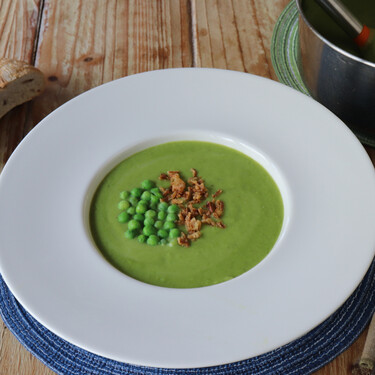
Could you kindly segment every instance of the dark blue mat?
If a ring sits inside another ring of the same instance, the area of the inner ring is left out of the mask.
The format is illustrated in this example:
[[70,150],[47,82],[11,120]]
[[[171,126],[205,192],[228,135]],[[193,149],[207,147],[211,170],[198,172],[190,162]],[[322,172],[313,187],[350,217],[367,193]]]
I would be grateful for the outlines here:
[[271,352],[239,362],[213,367],[193,369],[164,369],[135,366],[107,359],[79,348],[69,343],[52,333],[27,313],[10,292],[3,279],[0,276],[0,312],[3,320],[9,329],[26,348],[41,361],[58,374],[70,375],[143,374],[192,374],[196,375],[211,374],[218,374],[290,375],[294,374],[307,375],[312,373],[332,360],[351,345],[367,325],[375,309],[375,262],[374,260],[365,277],[352,295],[330,318],[301,338]]

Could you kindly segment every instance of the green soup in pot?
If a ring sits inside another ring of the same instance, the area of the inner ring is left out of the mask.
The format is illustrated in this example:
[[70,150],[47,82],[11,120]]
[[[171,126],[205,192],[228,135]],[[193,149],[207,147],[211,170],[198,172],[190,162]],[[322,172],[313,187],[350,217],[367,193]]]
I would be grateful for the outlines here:
[[[354,42],[340,26],[319,6],[315,0],[305,0],[301,2],[303,12],[306,18],[313,27],[317,31],[330,42],[344,50],[358,57],[362,57],[361,52]],[[341,0],[342,2],[360,22],[371,28],[375,28],[375,1],[371,0]]]
[[[206,286],[220,283],[240,275],[257,265],[272,249],[280,233],[283,221],[284,210],[280,191],[272,178],[262,166],[246,155],[236,150],[213,143],[193,141],[183,141],[166,143],[143,150],[127,158],[110,171],[97,188],[90,207],[90,225],[92,236],[98,249],[113,266],[127,275],[143,282],[159,286],[177,288],[190,288]],[[187,180],[191,175],[190,168],[195,168],[204,180],[211,196],[219,189],[224,190],[220,197],[226,206],[222,219],[225,224],[225,229],[208,226],[202,227],[202,236],[188,247],[163,245],[152,246],[124,237],[126,225],[117,221],[119,193],[124,190],[129,191],[138,186],[146,179],[154,180],[160,187],[162,182],[158,180],[160,174],[172,170],[180,171],[182,176]]]

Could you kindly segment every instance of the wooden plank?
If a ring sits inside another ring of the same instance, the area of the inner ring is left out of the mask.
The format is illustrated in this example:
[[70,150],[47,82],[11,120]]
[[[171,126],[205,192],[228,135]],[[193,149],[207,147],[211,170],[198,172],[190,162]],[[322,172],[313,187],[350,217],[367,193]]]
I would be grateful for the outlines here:
[[[32,64],[33,51],[36,34],[36,29],[40,3],[39,1],[27,0],[20,1],[8,0],[2,0],[0,3],[0,57],[5,57],[25,61]],[[0,172],[5,163],[14,149],[23,137],[23,131],[28,104],[24,104],[11,111],[0,120]]]
[[[359,337],[350,347],[350,348],[337,357],[331,362],[319,370],[314,373],[314,375],[352,375],[352,369],[354,364],[357,363],[361,355],[365,341],[367,332],[367,328]],[[333,341],[332,346],[335,344]]]
[[1,332],[0,341],[1,348],[0,353],[0,373],[8,375],[19,375],[23,374],[28,375],[53,375],[54,373],[37,359],[22,346],[8,329],[4,328]]
[[271,58],[270,54],[273,29],[278,18],[290,0],[281,0],[277,1],[271,0],[252,0],[254,6],[256,17],[257,24],[258,24],[262,47],[264,50],[268,68],[269,68],[270,78],[277,80],[276,75],[272,66]]
[[33,102],[32,114],[28,126],[28,130],[54,109],[73,97],[95,86],[125,76],[145,71],[166,68],[191,66],[192,60],[190,35],[189,4],[188,0],[136,1],[113,0],[105,1],[60,1],[46,0],[44,9],[36,58],[36,66],[44,72],[47,78],[47,87],[45,93]]
[[33,49],[39,9],[39,1],[33,1],[25,0],[21,1],[7,0],[2,0],[0,3],[0,57],[14,58],[32,63],[31,60]]
[[[0,5],[0,57],[7,57],[32,63],[34,46],[36,37],[37,23],[40,5],[40,1],[26,0],[19,1],[9,0],[1,0]],[[24,348],[10,332],[1,320],[0,327],[0,373],[9,375],[24,374],[52,375],[53,373],[28,352]],[[21,140],[23,136],[23,131],[28,110],[30,104],[26,103],[12,110],[0,120],[0,172],[10,155]]]
[[234,1],[228,0],[206,0],[195,2],[196,8],[195,16],[197,25],[197,35],[198,65],[204,67],[210,67],[242,71],[270,78],[274,78],[272,70],[269,50],[273,27],[279,15],[289,0],[276,1],[272,0],[238,0]]
[[[163,0],[159,1],[137,0],[95,0],[89,1],[67,0],[63,1],[45,0],[40,27],[39,40],[37,46],[35,64],[47,76],[47,87],[45,93],[23,107],[31,109],[27,111],[19,107],[12,111],[0,125],[0,156],[5,161],[24,135],[43,118],[53,110],[75,96],[95,86],[128,75],[150,70],[177,67],[188,67],[192,65],[190,29],[190,9],[188,0]],[[31,62],[35,33],[36,21],[40,2],[23,0],[2,0],[0,11],[0,27],[3,33],[0,43],[0,50],[5,56],[21,58]],[[0,373],[10,375],[26,374],[49,375],[54,374],[26,350],[3,325],[0,325],[0,364]],[[14,122],[21,125],[16,127]]]

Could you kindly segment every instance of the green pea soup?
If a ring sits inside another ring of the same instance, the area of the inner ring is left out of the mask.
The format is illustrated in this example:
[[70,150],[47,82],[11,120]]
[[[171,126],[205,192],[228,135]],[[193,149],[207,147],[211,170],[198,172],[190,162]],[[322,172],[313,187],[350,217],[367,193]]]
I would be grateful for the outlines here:
[[[340,26],[318,5],[316,1],[310,0],[306,0],[302,2],[302,9],[307,19],[314,28],[317,31],[329,41],[342,49],[356,56],[361,57],[361,54],[359,49],[354,42]],[[342,0],[342,2],[361,22],[372,28],[375,28],[375,1],[371,0]]]
[[[106,260],[123,273],[142,282],[163,287],[180,288],[191,288],[207,286],[220,283],[236,277],[251,269],[266,257],[273,247],[281,231],[284,213],[283,201],[278,187],[272,178],[262,166],[246,155],[229,147],[212,143],[196,141],[181,141],[167,143],[148,148],[132,155],[121,162],[108,173],[99,185],[92,200],[89,216],[91,233],[96,246]],[[224,190],[220,197],[226,206],[222,219],[227,228],[223,229],[206,225],[202,227],[202,238],[192,242],[190,247],[162,245],[152,246],[125,237],[126,225],[118,222],[117,217],[119,213],[118,205],[120,191],[138,188],[145,179],[154,180],[160,187],[164,182],[158,180],[159,175],[170,170],[178,170],[185,181],[191,176],[190,168],[195,168],[203,179],[211,195],[219,189]]]

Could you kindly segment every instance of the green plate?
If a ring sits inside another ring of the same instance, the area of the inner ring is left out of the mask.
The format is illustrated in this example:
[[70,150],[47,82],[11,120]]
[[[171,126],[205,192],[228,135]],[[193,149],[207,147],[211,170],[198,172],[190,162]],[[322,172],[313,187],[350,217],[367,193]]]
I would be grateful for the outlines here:
[[298,69],[297,60],[297,49],[298,27],[298,9],[294,0],[289,3],[280,16],[275,26],[271,42],[271,59],[274,69],[279,81],[302,92],[303,93],[310,96],[309,92],[304,84]]

